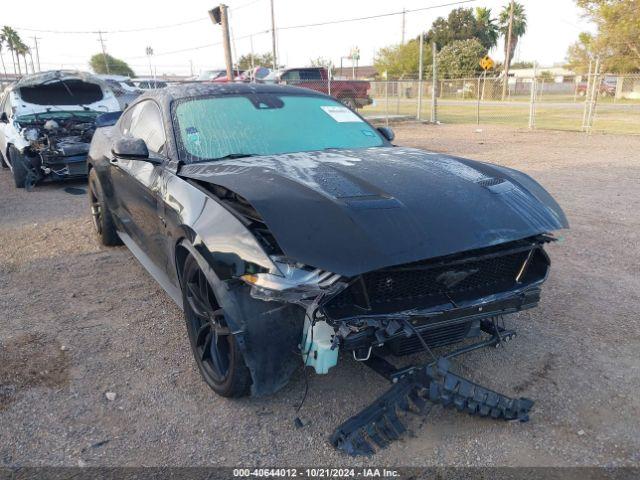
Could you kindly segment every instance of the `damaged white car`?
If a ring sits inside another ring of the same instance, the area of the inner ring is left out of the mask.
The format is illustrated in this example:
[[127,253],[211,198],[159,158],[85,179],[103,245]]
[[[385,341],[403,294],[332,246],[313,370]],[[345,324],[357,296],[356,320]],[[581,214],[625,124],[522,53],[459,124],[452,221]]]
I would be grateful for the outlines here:
[[56,70],[25,76],[5,90],[0,106],[0,164],[12,170],[16,188],[29,188],[46,179],[59,179],[87,176],[86,158],[96,125],[96,118],[103,113],[120,111],[119,103],[112,92],[102,80],[88,73],[81,72]]

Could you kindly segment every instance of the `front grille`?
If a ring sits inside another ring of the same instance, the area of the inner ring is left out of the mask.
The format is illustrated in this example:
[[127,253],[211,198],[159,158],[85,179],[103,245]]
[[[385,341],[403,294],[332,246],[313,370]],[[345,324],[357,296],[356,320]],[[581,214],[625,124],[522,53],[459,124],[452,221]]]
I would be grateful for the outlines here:
[[[390,313],[415,308],[423,308],[481,297],[509,290],[517,286],[516,279],[532,249],[538,247],[529,243],[525,243],[470,252],[466,255],[443,258],[397,266],[366,273],[355,279],[351,285],[328,303],[326,310],[332,318],[342,318],[353,315],[372,313]],[[544,255],[532,255],[529,261],[529,266],[544,259]],[[543,276],[547,267],[531,270]]]
[[[467,337],[471,326],[471,322],[466,322],[460,324],[452,325],[426,330],[420,333],[426,344],[431,348],[443,346],[458,342]],[[422,343],[415,334],[410,337],[403,337],[395,339],[386,344],[394,355],[406,355],[418,352],[424,349]]]

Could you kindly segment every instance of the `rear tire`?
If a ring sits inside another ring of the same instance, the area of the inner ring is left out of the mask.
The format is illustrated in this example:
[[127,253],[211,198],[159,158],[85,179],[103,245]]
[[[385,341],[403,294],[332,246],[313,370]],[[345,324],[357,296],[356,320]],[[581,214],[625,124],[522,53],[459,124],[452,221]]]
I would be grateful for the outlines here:
[[206,384],[220,396],[234,398],[250,395],[251,376],[235,337],[230,331],[224,317],[224,311],[220,308],[209,283],[194,257],[189,255],[185,260],[181,278],[185,319],[192,352],[199,370]]
[[25,165],[26,160],[19,150],[12,145],[9,149],[9,157],[11,164],[14,180],[16,188],[25,188],[28,171]]
[[106,204],[100,181],[95,169],[92,168],[89,174],[88,187],[88,193],[91,212],[95,231],[103,245],[108,246],[113,246],[123,244],[118,235],[110,212]]

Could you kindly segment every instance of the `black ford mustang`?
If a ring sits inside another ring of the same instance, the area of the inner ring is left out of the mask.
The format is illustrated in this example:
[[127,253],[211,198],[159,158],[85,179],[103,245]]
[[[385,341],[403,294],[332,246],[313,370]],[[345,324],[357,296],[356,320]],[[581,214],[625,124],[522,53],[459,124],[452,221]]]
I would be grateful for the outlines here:
[[486,334],[499,343],[513,334],[495,319],[537,305],[550,262],[542,246],[553,239],[548,233],[568,226],[562,210],[546,191],[530,177],[511,169],[422,150],[392,146],[393,134],[388,128],[376,129],[333,98],[308,90],[283,86],[231,84],[170,87],[140,96],[112,126],[97,128],[89,156],[89,194],[95,226],[104,245],[124,243],[185,312],[188,334],[198,367],[208,385],[222,396],[261,395],[283,387],[302,360],[322,374],[337,363],[339,350],[353,353],[354,358],[381,369],[380,358],[426,350]]

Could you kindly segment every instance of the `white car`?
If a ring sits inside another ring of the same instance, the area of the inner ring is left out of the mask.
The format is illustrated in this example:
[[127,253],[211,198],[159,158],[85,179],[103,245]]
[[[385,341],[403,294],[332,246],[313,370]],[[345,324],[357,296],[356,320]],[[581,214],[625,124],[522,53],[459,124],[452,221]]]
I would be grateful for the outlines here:
[[161,80],[142,78],[135,78],[137,79],[132,79],[132,83],[138,88],[142,90],[151,90],[163,88],[167,87],[167,82]]
[[57,179],[86,176],[87,172],[86,159],[98,116],[103,113],[120,111],[120,105],[113,93],[102,80],[88,73],[73,71],[55,70],[25,76],[5,90],[0,103],[0,164],[12,170],[16,188],[31,187],[40,181],[48,178]]

